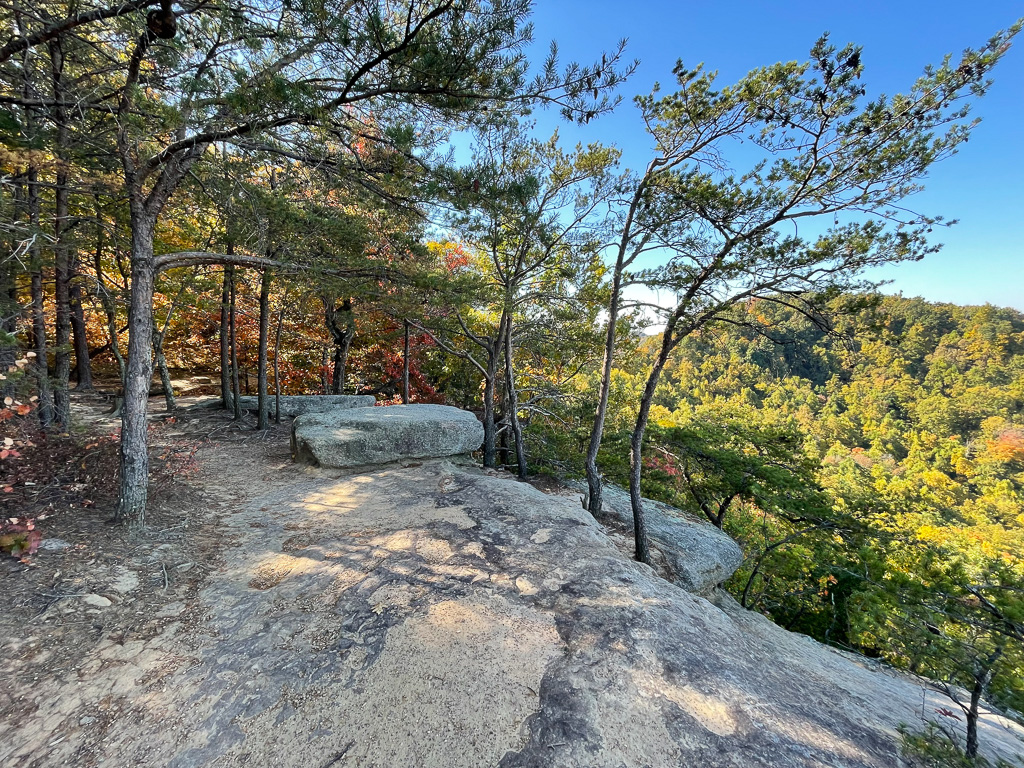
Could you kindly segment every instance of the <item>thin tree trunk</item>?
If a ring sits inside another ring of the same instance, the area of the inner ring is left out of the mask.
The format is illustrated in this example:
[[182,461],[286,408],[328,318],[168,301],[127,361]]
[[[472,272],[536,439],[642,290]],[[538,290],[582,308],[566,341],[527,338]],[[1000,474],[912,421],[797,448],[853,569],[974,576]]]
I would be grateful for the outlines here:
[[[106,284],[103,267],[104,239],[104,230],[101,223],[97,228],[97,240],[94,258],[94,266],[97,284],[97,290],[106,319],[111,351],[117,361],[120,386],[119,395],[123,395],[123,391],[126,377],[126,362],[120,349],[117,325],[116,302]],[[100,209],[97,196],[95,203],[96,220],[100,220]]]
[[984,662],[977,660],[974,675],[974,682],[971,692],[970,707],[966,710],[967,720],[966,725],[967,729],[965,751],[965,756],[972,761],[977,758],[979,748],[978,729],[980,703],[987,690],[992,678],[994,666],[1003,653],[1003,648],[996,648]]
[[66,431],[70,429],[70,404],[71,318],[70,303],[71,259],[66,233],[69,216],[69,166],[67,158],[68,131],[66,117],[63,105],[63,54],[59,37],[49,42],[48,49],[50,55],[55,105],[53,109],[53,116],[56,127],[56,150],[57,155],[54,196],[55,312],[54,421],[59,428]]
[[[222,407],[226,410],[233,410],[233,400],[231,394],[231,362],[229,320],[229,314],[232,274],[235,266],[227,263],[224,267],[221,301],[219,339],[220,345],[220,374]],[[228,251],[230,252],[232,244],[228,243]]]
[[233,267],[230,274],[229,297],[229,335],[232,405],[233,416],[234,420],[240,420],[242,416],[240,401],[239,370],[238,361],[236,331],[236,277],[235,270]]
[[323,301],[325,325],[332,337],[334,345],[332,386],[330,391],[334,394],[342,394],[344,389],[346,369],[349,352],[355,333],[354,316],[351,299],[344,299],[340,307],[336,307],[334,296],[322,296]]
[[42,428],[49,428],[54,418],[54,408],[48,368],[48,354],[44,305],[41,249],[39,245],[40,229],[40,203],[38,193],[38,172],[33,168],[28,171],[28,208],[30,224],[33,234],[33,239],[30,249],[30,281],[32,326],[34,341],[35,362],[34,366],[39,402],[38,413]]
[[268,409],[268,366],[267,362],[269,327],[269,298],[272,276],[270,269],[264,269],[261,281],[259,327],[258,360],[258,413],[257,430],[265,430],[269,428]]
[[506,325],[504,344],[505,367],[506,377],[506,398],[507,418],[513,434],[517,464],[517,474],[519,478],[525,479],[527,475],[527,469],[525,449],[522,430],[518,415],[518,400],[515,382],[513,363],[513,329],[510,317]]
[[601,512],[603,484],[597,465],[597,459],[603,435],[609,398],[611,377],[616,342],[617,320],[619,309],[622,278],[621,250],[613,277],[612,295],[609,304],[609,316],[605,342],[600,394],[585,461],[585,468],[588,487],[588,509],[595,517]]
[[322,393],[326,395],[330,394],[330,359],[328,350],[326,345],[322,347],[321,376],[321,383]]
[[344,386],[346,361],[343,347],[339,345],[334,348],[332,368],[331,390],[331,394],[335,395],[339,395],[343,393]]
[[71,319],[77,384],[76,391],[92,391],[94,387],[91,368],[86,325],[82,300],[82,286],[80,281],[73,276],[69,291],[69,298],[71,310]]
[[661,171],[676,163],[665,163],[664,158],[658,157],[650,162],[634,191],[628,208],[617,248],[616,262],[613,273],[613,282],[609,305],[609,316],[605,344],[599,400],[585,462],[585,467],[588,486],[588,509],[595,517],[600,513],[602,501],[602,480],[596,463],[606,419],[616,341],[617,321],[619,313],[624,271],[629,267],[648,241],[649,236],[642,236],[639,242],[634,242],[637,213],[651,182]]
[[484,431],[483,454],[483,466],[494,468],[497,462],[494,404],[495,377],[496,371],[492,373],[490,362],[484,380],[483,405],[483,423]]
[[404,322],[403,357],[402,394],[402,400],[403,404],[409,404],[410,398],[409,378],[410,370],[410,325],[407,318]]
[[[2,281],[0,288],[0,372],[5,372],[15,365],[19,353],[17,340],[15,336],[21,311],[17,293],[16,273],[13,259],[7,259],[0,267],[0,274]],[[0,381],[0,398],[13,394],[14,382],[8,378]],[[10,242],[9,250],[13,253],[16,245]]]
[[976,759],[979,747],[978,734],[979,706],[983,691],[983,685],[981,680],[976,678],[971,691],[971,699],[969,708],[966,713],[966,735],[965,756],[970,760]]
[[642,446],[651,406],[658,381],[672,348],[672,330],[667,329],[663,338],[663,342],[659,355],[649,376],[640,403],[639,412],[631,440],[629,486],[634,522],[635,553],[637,561],[649,563],[649,551],[640,485],[642,469]]
[[279,364],[280,346],[285,308],[283,304],[280,310],[275,334],[274,355],[275,408],[274,419],[277,424],[281,424],[281,390]]
[[172,384],[163,350],[163,344],[166,333],[166,326],[165,329],[153,334],[153,343],[155,358],[160,376],[165,399],[166,409],[168,413],[174,413],[176,410],[176,402]]
[[354,332],[346,335],[341,345],[336,347],[335,351],[332,386],[332,393],[338,395],[343,394],[346,382],[347,364],[354,335]]
[[507,415],[507,404],[501,399],[499,399],[500,413],[498,420],[499,427],[498,432],[498,443],[497,447],[498,463],[502,466],[508,466],[510,463],[510,449],[508,443],[508,435],[510,431]]
[[156,273],[153,257],[153,231],[155,223],[132,211],[131,298],[128,323],[129,329],[128,362],[122,414],[121,447],[121,487],[116,519],[137,528],[144,527],[148,488],[147,411],[152,374],[153,308]]

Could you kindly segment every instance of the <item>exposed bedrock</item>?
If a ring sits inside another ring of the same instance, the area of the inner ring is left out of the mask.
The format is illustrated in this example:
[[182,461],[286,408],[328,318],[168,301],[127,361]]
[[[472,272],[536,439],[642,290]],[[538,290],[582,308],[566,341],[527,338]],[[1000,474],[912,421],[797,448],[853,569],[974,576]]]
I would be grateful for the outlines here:
[[[743,560],[742,550],[732,538],[705,520],[698,519],[672,506],[645,498],[643,502],[652,562],[664,578],[691,592],[707,595],[712,589],[726,580],[739,568]],[[617,529],[632,533],[633,515],[628,491],[607,483],[602,491],[602,509],[597,519]],[[586,500],[587,487],[585,483],[573,481],[569,486],[584,493],[584,504]]]

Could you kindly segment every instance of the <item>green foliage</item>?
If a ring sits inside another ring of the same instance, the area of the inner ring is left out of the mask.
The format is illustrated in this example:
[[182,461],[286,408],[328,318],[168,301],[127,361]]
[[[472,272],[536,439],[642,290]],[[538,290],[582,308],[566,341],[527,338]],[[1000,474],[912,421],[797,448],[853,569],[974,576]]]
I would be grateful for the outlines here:
[[[966,755],[959,738],[933,721],[928,721],[923,729],[919,731],[912,730],[904,724],[898,728],[901,738],[901,756],[907,761],[910,768],[992,768],[993,764],[983,756],[971,758]],[[998,759],[993,768],[1015,768],[1014,765],[1002,759]]]
[[41,540],[41,535],[35,528],[34,520],[30,518],[10,518],[0,521],[0,552],[4,552],[16,558],[23,559],[35,553]]

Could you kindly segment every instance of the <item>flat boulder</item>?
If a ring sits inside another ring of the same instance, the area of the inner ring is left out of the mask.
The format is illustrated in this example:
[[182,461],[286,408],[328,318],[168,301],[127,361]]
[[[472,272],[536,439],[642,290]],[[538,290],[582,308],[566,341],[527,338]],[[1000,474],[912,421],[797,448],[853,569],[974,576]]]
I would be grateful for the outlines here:
[[[373,407],[376,403],[376,398],[371,395],[287,395],[281,397],[281,415],[287,417],[294,417],[308,413],[315,413],[329,410]],[[258,398],[254,396],[239,396],[239,405],[243,410],[254,411],[258,410]],[[271,416],[275,416],[275,396],[270,396],[269,401],[269,412]]]
[[375,408],[358,408],[302,414],[294,420],[292,430],[292,456],[295,461],[331,468],[340,468],[390,463],[404,459],[443,457],[469,453],[479,448],[483,440],[483,426],[472,413],[448,406],[418,404]]
[[[654,500],[644,498],[643,502],[652,562],[666,579],[692,593],[706,594],[730,577],[743,562],[743,552],[736,542],[722,531],[708,522],[695,518],[682,510]],[[612,484],[605,484],[602,493],[602,508],[598,520],[613,527],[633,532],[633,516],[629,492]],[[571,483],[572,487],[587,493],[586,483]]]

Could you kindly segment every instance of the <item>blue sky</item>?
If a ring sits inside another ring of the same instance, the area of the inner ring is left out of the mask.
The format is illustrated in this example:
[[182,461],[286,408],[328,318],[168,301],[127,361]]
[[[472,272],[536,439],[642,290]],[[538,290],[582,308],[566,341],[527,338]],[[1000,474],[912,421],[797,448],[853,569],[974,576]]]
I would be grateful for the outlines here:
[[[917,0],[818,2],[770,0],[722,0],[716,4],[636,0],[632,2],[561,0],[537,0],[534,17],[538,60],[552,39],[558,41],[561,59],[589,62],[623,37],[628,38],[628,56],[642,61],[638,71],[622,90],[624,102],[617,111],[582,128],[562,127],[562,136],[569,141],[614,143],[624,151],[624,165],[636,168],[646,165],[649,145],[630,98],[660,81],[665,91],[675,85],[670,71],[679,58],[689,66],[702,62],[718,73],[723,86],[754,68],[782,60],[804,60],[817,37],[827,30],[837,46],[850,42],[863,46],[864,80],[872,93],[904,91],[927,63],[939,62],[943,55],[979,45],[1024,14],[1024,3],[995,0],[921,2]],[[924,191],[911,201],[915,210],[959,220],[959,224],[936,234],[944,249],[920,262],[891,267],[871,277],[893,281],[886,291],[963,304],[990,303],[1024,310],[1024,32],[995,71],[993,89],[975,106],[973,114],[984,120],[958,155],[933,167]],[[538,114],[538,131],[550,131],[557,121],[553,114]]]

